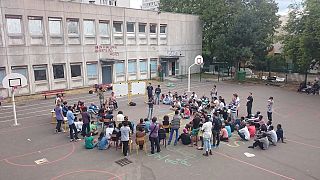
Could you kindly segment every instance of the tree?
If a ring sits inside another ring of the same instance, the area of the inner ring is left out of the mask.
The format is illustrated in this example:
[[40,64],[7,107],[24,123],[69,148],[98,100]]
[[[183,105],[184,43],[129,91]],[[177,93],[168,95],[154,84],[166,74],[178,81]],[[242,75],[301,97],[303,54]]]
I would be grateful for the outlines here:
[[279,18],[276,14],[278,10],[277,5],[274,0],[162,0],[160,4],[160,11],[195,14],[200,16],[203,26],[203,53],[212,59],[215,57],[219,61],[227,61],[231,65],[238,66],[239,62],[243,61],[264,59],[267,54],[267,49],[272,43],[272,38],[276,28],[279,26]]
[[285,54],[288,58],[292,59],[293,63],[296,67],[299,72],[305,72],[305,83],[307,83],[307,79],[308,73],[310,69],[314,69],[319,64],[320,56],[320,3],[316,0],[306,0],[302,3],[295,3],[290,6],[292,10],[289,14],[289,19],[287,24],[284,29],[286,30],[287,34],[284,35],[284,42],[283,40]]

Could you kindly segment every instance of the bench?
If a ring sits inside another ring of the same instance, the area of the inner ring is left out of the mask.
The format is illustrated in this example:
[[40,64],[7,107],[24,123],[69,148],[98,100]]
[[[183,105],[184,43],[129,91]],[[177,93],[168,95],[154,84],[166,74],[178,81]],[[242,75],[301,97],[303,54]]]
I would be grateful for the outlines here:
[[111,83],[109,84],[97,84],[93,85],[93,89],[91,89],[89,90],[89,94],[92,94],[94,92],[99,92],[97,91],[101,88],[104,90],[102,91],[111,90],[113,89],[113,87]]
[[44,91],[40,93],[45,97],[46,100],[47,98],[47,96],[56,95],[56,96],[60,95],[63,96],[64,94],[64,89],[57,89],[59,90],[56,90]]

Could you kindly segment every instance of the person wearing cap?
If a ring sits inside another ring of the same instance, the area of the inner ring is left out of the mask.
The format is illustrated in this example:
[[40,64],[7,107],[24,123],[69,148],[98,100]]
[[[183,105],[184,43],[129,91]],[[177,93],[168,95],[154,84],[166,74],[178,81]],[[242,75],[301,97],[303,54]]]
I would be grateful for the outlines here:
[[191,137],[189,133],[188,135],[188,132],[186,128],[184,128],[183,131],[183,133],[179,136],[178,140],[179,142],[180,138],[183,145],[187,145],[191,144]]

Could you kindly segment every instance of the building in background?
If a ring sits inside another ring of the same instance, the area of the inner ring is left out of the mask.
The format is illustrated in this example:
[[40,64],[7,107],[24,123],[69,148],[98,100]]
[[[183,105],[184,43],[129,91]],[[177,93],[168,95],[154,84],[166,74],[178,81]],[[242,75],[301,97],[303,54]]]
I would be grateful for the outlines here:
[[[61,89],[71,89],[90,86],[102,83],[114,83],[135,80],[144,80],[156,76],[160,66],[166,77],[187,74],[187,67],[194,63],[194,59],[197,55],[202,53],[202,26],[198,16],[184,14],[164,13],[110,6],[54,0],[25,0],[21,4],[21,0],[1,0],[0,9],[0,83],[6,74],[13,73],[20,73],[27,77],[29,85],[20,90],[19,94],[33,94],[48,90]],[[5,97],[10,95],[8,90],[4,89],[0,86],[0,95]],[[195,72],[199,68],[194,68]]]
[[61,0],[59,1],[68,2],[81,3],[94,4],[99,5],[114,6],[130,8],[130,0]]
[[142,8],[143,10],[147,10],[158,11],[159,7],[160,0],[142,0]]

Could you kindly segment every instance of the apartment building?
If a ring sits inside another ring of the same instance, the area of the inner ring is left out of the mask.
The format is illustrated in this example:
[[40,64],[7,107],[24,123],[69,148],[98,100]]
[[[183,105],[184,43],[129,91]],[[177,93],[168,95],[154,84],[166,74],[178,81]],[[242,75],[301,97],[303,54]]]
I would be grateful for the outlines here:
[[160,0],[142,0],[142,8],[143,10],[147,10],[158,11],[159,7]]
[[[160,66],[166,76],[173,76],[187,73],[187,67],[194,62],[194,57],[202,52],[202,33],[200,20],[198,16],[181,14],[163,13],[118,7],[70,2],[63,2],[59,0],[7,0],[1,0],[0,7],[0,83],[7,73],[20,73],[27,77],[29,85],[20,90],[19,94],[33,94],[48,90],[61,89],[70,89],[89,86],[102,83],[114,83],[135,80],[142,80],[158,76],[157,72]],[[10,95],[8,90],[4,89],[0,86],[0,95],[5,97]]]

